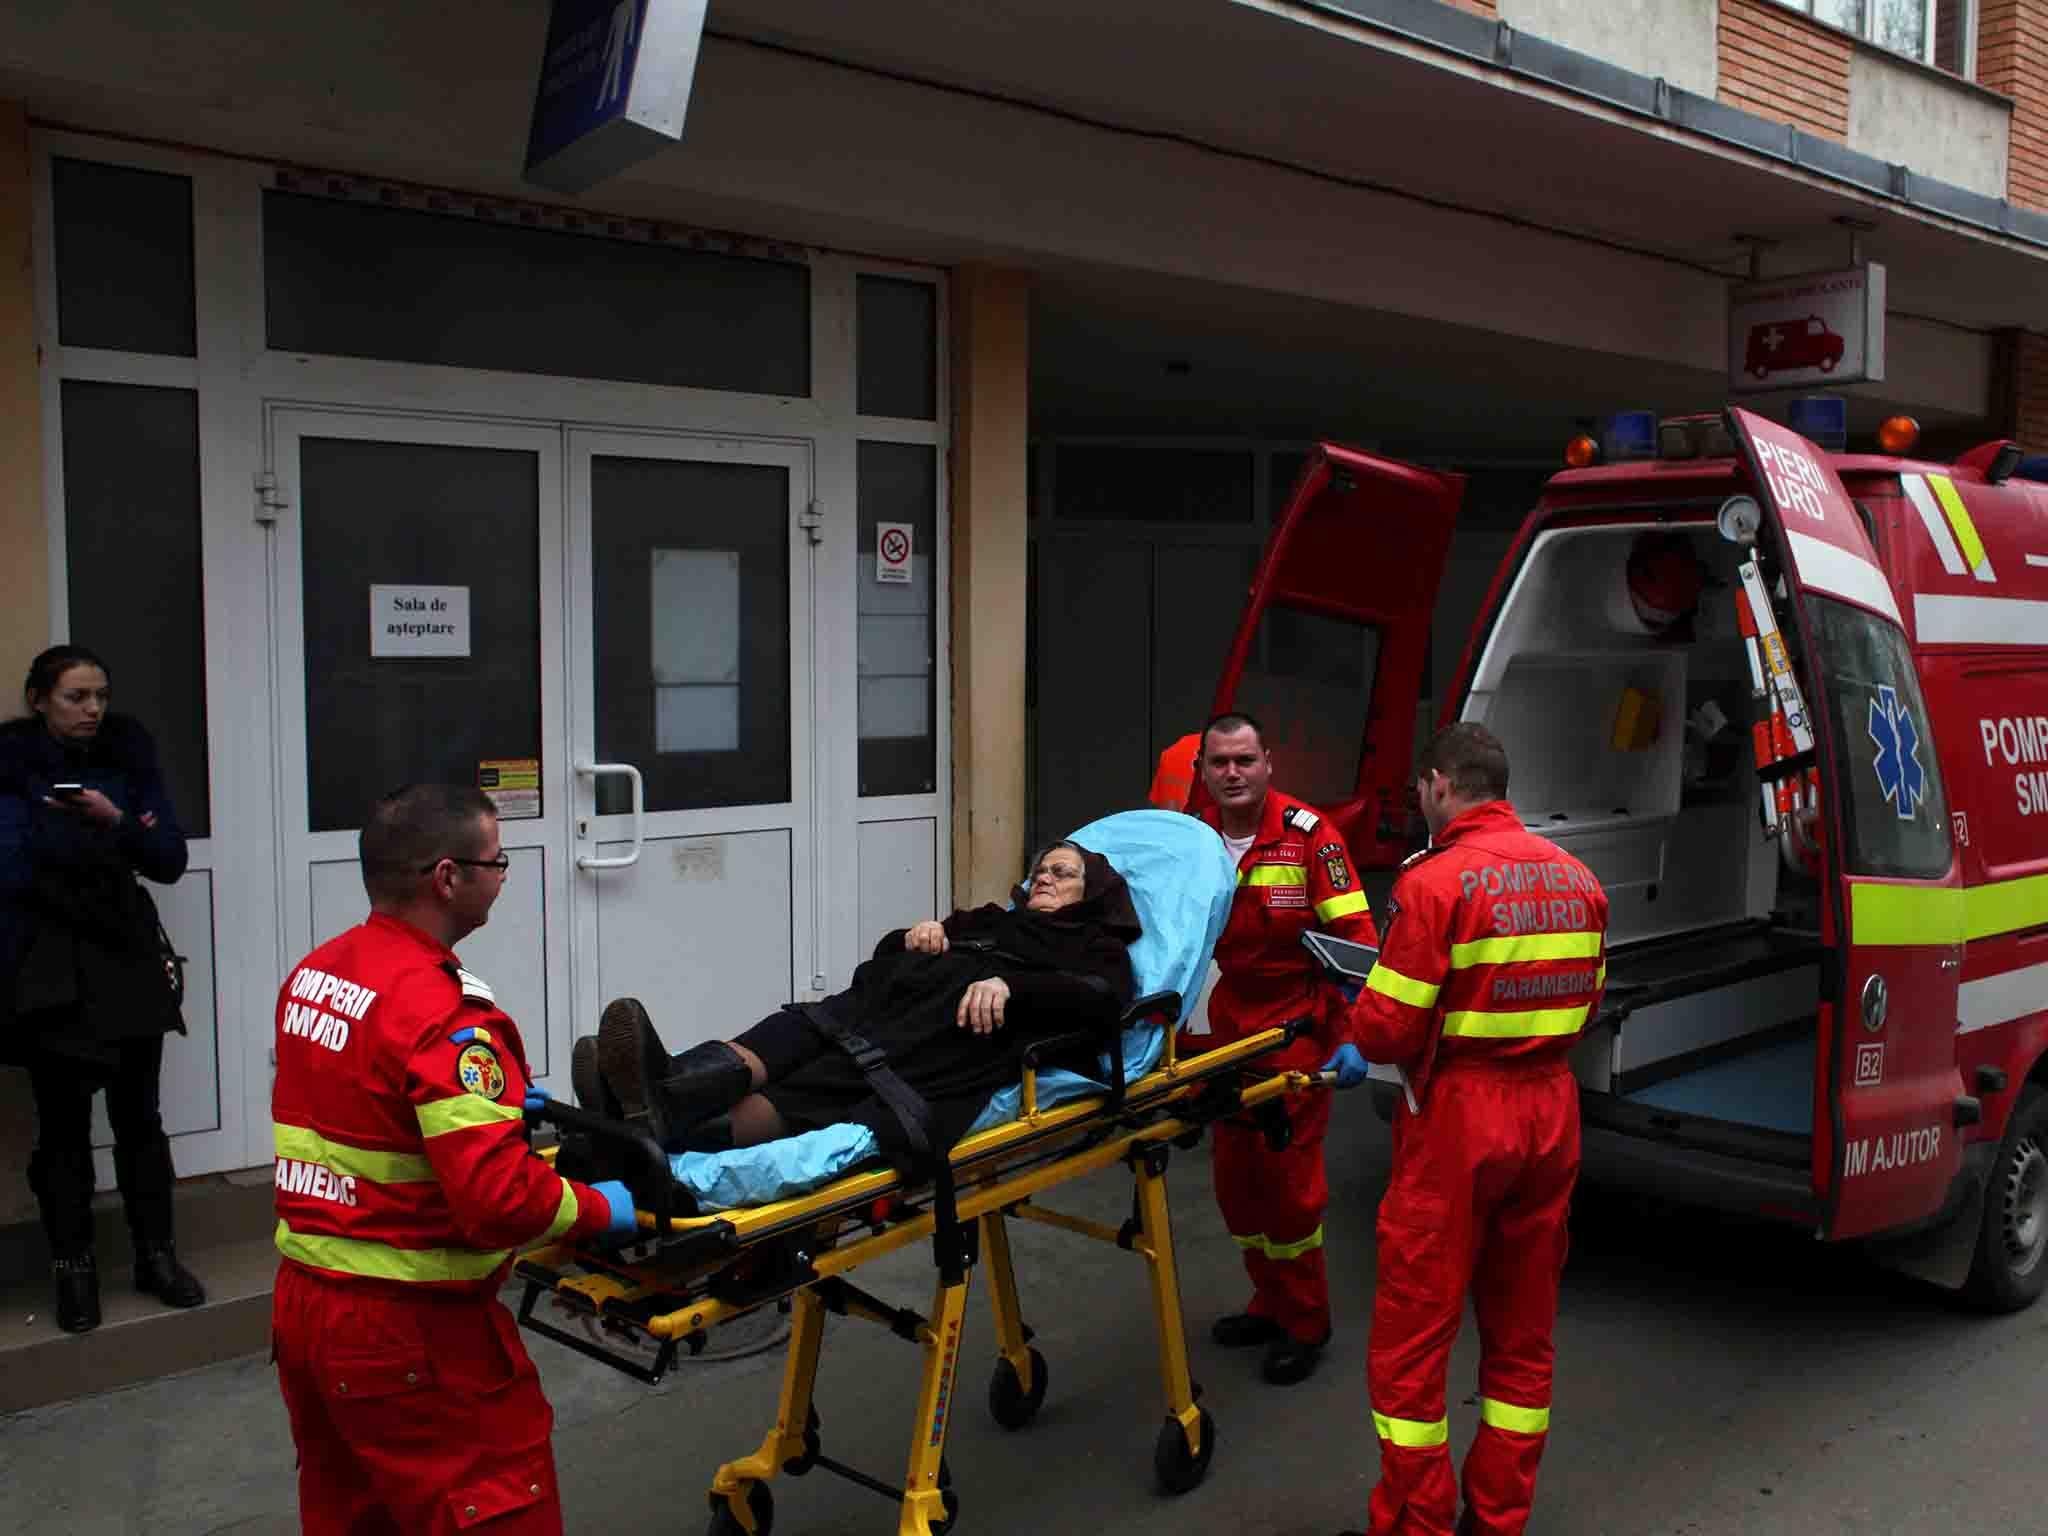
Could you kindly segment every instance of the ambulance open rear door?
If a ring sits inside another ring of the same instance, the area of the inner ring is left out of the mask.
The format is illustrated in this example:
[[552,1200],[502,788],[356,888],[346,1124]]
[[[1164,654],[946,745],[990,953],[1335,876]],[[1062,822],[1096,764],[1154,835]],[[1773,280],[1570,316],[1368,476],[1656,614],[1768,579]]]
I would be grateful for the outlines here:
[[1964,1098],[1953,1049],[1963,932],[1961,894],[1934,744],[1897,604],[1863,520],[1823,452],[1805,437],[1750,412],[1731,407],[1726,414],[1755,492],[1753,505],[1738,497],[1722,509],[1722,534],[1758,550],[1756,600],[1767,605],[1801,676],[1780,703],[1809,711],[1802,738],[1810,747],[1770,766],[1784,785],[1782,838],[1798,836],[1795,816],[1819,833],[1814,875],[1828,882],[1821,939],[1839,962],[1826,974],[1819,1011],[1812,1174],[1829,1238],[1850,1238],[1897,1227],[1940,1211],[1962,1162],[1957,1122],[1975,1106]]
[[1267,545],[1215,694],[1214,711],[1245,710],[1264,725],[1278,787],[1319,807],[1339,826],[1360,868],[1392,868],[1414,845],[1408,825],[1415,734],[1435,598],[1464,488],[1464,476],[1436,472],[1324,443],[1311,454]]

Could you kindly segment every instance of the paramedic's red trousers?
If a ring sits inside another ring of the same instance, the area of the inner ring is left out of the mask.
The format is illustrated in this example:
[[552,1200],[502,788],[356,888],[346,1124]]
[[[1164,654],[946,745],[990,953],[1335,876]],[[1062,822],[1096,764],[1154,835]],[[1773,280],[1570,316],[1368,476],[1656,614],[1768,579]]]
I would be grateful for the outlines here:
[[1213,1170],[1218,1203],[1227,1228],[1242,1251],[1253,1291],[1248,1313],[1277,1323],[1298,1342],[1319,1343],[1330,1334],[1331,1320],[1323,1244],[1323,1223],[1328,1197],[1324,1160],[1324,1141],[1330,1115],[1330,1092],[1321,1089],[1283,1099],[1293,1129],[1289,1146],[1273,1151],[1260,1127],[1231,1118],[1217,1123],[1214,1133]]
[[1532,1070],[1441,1063],[1419,1118],[1397,1110],[1393,1176],[1379,1208],[1376,1292],[1368,1355],[1368,1389],[1381,1455],[1380,1476],[1370,1501],[1369,1536],[1450,1536],[1458,1514],[1446,1420],[1446,1369],[1469,1285],[1481,1335],[1480,1427],[1464,1464],[1462,1492],[1474,1536],[1520,1536],[1528,1520],[1548,1428],[1558,1287],[1567,1247],[1567,1217],[1581,1157],[1577,1084],[1562,1063]]
[[486,1536],[561,1536],[563,1527],[550,1440],[552,1413],[510,1313],[491,1296],[429,1295],[392,1299],[388,1290],[330,1281],[288,1263],[281,1265],[273,1305],[273,1340],[280,1381],[298,1454],[301,1525],[308,1536],[434,1536],[474,1530]]

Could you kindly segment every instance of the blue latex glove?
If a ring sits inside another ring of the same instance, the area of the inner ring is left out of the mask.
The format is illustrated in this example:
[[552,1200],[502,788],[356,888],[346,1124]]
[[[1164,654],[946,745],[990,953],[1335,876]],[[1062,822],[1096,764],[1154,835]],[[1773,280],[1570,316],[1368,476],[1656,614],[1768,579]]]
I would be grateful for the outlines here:
[[1352,1088],[1366,1081],[1369,1073],[1369,1064],[1354,1045],[1347,1043],[1340,1046],[1330,1059],[1324,1063],[1322,1071],[1336,1073],[1336,1086],[1341,1089]]
[[542,1112],[550,1101],[550,1097],[545,1090],[533,1084],[528,1084],[523,1100],[523,1108],[528,1117],[532,1117]]
[[634,1199],[629,1189],[620,1181],[609,1180],[592,1186],[607,1202],[610,1208],[611,1220],[603,1236],[608,1241],[626,1241],[638,1236],[637,1218]]

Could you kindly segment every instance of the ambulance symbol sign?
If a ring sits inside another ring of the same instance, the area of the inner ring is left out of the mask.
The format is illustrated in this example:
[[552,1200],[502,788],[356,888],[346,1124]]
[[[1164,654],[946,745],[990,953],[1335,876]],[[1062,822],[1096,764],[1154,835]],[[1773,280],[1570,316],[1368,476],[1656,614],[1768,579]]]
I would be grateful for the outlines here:
[[1892,687],[1881,684],[1870,702],[1867,731],[1876,748],[1872,766],[1884,797],[1892,803],[1900,820],[1911,820],[1916,816],[1918,804],[1928,794],[1924,770],[1919,761],[1917,728]]
[[877,527],[876,579],[879,583],[910,584],[912,580],[912,561],[914,524],[881,522]]

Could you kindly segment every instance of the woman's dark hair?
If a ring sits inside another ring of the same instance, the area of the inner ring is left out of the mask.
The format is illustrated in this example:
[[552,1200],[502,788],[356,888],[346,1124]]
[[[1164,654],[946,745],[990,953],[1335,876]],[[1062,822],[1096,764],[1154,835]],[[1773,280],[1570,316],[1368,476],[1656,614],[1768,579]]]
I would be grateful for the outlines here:
[[23,692],[24,706],[33,712],[36,698],[51,694],[64,672],[75,666],[86,665],[97,667],[111,678],[111,672],[102,658],[90,649],[74,644],[62,644],[48,648],[34,658],[26,678]]

